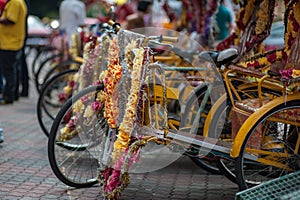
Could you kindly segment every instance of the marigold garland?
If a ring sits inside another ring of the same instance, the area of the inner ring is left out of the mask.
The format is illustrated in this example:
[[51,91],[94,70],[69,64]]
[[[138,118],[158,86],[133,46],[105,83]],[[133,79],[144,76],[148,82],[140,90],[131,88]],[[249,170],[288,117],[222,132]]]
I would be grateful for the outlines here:
[[270,8],[269,7],[269,0],[263,0],[260,5],[259,8],[258,12],[256,14],[257,19],[255,29],[256,34],[262,34],[266,29],[266,27],[269,22],[269,17],[268,13]]
[[282,54],[283,50],[281,49],[273,51],[272,51],[264,53],[265,54],[260,54],[256,56],[254,56],[248,59],[247,61],[238,63],[238,65],[243,67],[245,68],[260,69],[264,69],[268,68],[273,64],[278,61],[281,61],[283,57]]
[[112,157],[116,161],[122,153],[128,146],[130,141],[130,136],[134,123],[136,111],[136,108],[138,100],[138,94],[140,81],[140,77],[143,63],[144,48],[139,48],[135,53],[135,57],[133,61],[133,66],[131,86],[130,93],[127,104],[126,105],[126,111],[122,121],[119,128],[119,132],[118,137],[114,144],[114,149]]
[[[117,139],[114,143],[114,148],[111,156],[112,160],[110,164],[114,168],[108,167],[103,171],[99,171],[98,177],[101,190],[104,194],[106,198],[111,199],[118,199],[120,196],[120,194],[129,183],[129,174],[126,172],[131,165],[137,160],[138,154],[138,150],[134,149],[133,151],[129,152],[129,146],[132,144],[133,140],[131,140],[131,133],[134,125],[136,114],[136,110],[138,99],[138,94],[140,86],[141,76],[142,67],[144,58],[144,49],[140,48],[135,51],[135,56],[133,62],[131,60],[132,51],[138,44],[134,41],[127,45],[126,49],[125,58],[126,61],[131,74],[131,84],[130,93],[127,100],[125,113],[123,117],[122,121],[119,127]],[[107,72],[103,72],[100,76],[108,75],[109,73],[107,69]],[[107,103],[107,90],[105,93],[106,99],[105,103]],[[110,81],[106,78],[109,76],[105,76],[106,81]]]
[[286,63],[285,68],[286,69],[280,70],[280,73],[283,79],[285,79],[289,80],[293,78],[298,78],[300,74],[298,69],[300,65],[299,54],[298,50],[299,48],[299,42],[300,38],[299,34],[300,22],[300,16],[299,12],[300,6],[300,2],[298,0],[287,2],[286,1],[287,7],[287,12],[285,18],[285,23],[286,29],[284,38],[285,40],[284,58]]
[[106,95],[106,100],[105,105],[104,116],[107,120],[108,124],[111,128],[117,128],[117,123],[118,109],[116,103],[113,99],[112,95],[117,83],[120,79],[122,74],[122,68],[119,64],[119,55],[120,49],[117,43],[117,39],[113,39],[110,43],[109,50],[109,59],[108,68],[106,73],[106,77],[103,80],[104,88]]
[[[227,38],[223,41],[218,44],[216,48],[218,50],[223,50],[232,46],[238,47],[239,54],[241,59],[248,55],[255,50],[258,49],[264,39],[269,35],[272,21],[274,16],[273,12],[275,7],[275,0],[266,0],[262,1],[254,0],[244,1],[244,4],[239,11],[236,16],[236,23],[237,25],[234,32]],[[253,18],[255,13],[256,19]]]

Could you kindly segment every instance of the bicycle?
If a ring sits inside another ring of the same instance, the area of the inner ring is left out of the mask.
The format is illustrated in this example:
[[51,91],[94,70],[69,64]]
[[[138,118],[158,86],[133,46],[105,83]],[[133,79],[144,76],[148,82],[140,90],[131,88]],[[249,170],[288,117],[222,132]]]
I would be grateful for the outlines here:
[[[190,145],[191,143],[193,148],[197,147],[202,146],[203,142],[201,142],[201,137],[194,136],[190,137],[185,136],[184,132],[181,132],[176,129],[176,125],[170,130],[166,130],[169,125],[172,121],[166,118],[166,112],[169,112],[165,109],[160,111],[155,107],[159,105],[165,108],[166,103],[167,99],[166,94],[167,88],[165,88],[164,74],[162,78],[157,80],[154,78],[152,83],[153,85],[147,88],[142,89],[146,94],[150,94],[146,101],[150,103],[150,107],[154,106],[154,119],[149,114],[147,109],[142,112],[141,115],[142,122],[149,125],[153,122],[153,126],[158,128],[152,129],[147,129],[142,131],[152,136],[150,137],[145,137],[146,143],[151,141],[155,141],[155,143],[163,144],[169,146],[173,150],[179,150],[184,152],[191,150]],[[60,166],[59,161],[60,156],[54,154],[58,154],[55,149],[56,147],[55,142],[59,141],[59,137],[60,133],[58,132],[59,128],[59,124],[64,125],[65,114],[69,112],[64,111],[60,115],[60,119],[56,121],[55,126],[51,131],[49,142],[49,149],[48,153],[51,158],[52,165]],[[163,95],[163,99],[154,100],[156,95],[152,96],[155,92],[156,88],[153,92],[147,90],[152,87],[159,83],[160,87],[162,87]],[[99,145],[105,145],[101,141],[97,141],[89,140],[84,139],[87,143],[85,143],[91,145],[91,148]],[[72,135],[73,131],[70,131],[70,136],[64,139],[67,144],[71,140],[80,137],[80,133],[75,133],[79,135]],[[59,177],[64,183],[69,184],[65,179],[69,180],[67,174],[60,173]],[[157,65],[150,65],[149,67],[158,71],[163,72],[163,68]],[[222,58],[228,62],[227,57],[230,61],[229,57],[234,56],[230,59],[234,59],[235,55],[229,55],[224,54],[225,58]],[[108,127],[103,125],[103,130],[98,130],[103,134],[105,134]],[[116,130],[111,128],[109,132],[113,135],[116,134]],[[106,140],[108,141],[107,146],[111,141],[111,146],[114,141],[115,140],[111,138]],[[73,108],[70,108],[72,100],[69,99],[69,110],[73,110]],[[58,168],[56,168],[56,171],[63,171]],[[89,130],[93,130],[93,128],[89,126]],[[174,133],[182,133],[182,136],[177,134]],[[144,106],[148,106],[147,102]],[[165,131],[166,135],[164,135],[164,129]],[[73,105],[76,107],[76,103]],[[97,117],[93,118],[97,120]],[[161,127],[163,130],[159,130]],[[91,141],[89,144],[87,141]],[[175,143],[171,143],[172,140]],[[108,121],[104,124],[109,123]],[[94,131],[98,129],[95,128]],[[96,152],[95,150],[91,152]],[[158,82],[155,81],[161,80]],[[158,133],[156,134],[152,133]]]
[[[48,81],[43,83],[43,87],[40,89],[40,93],[39,98],[37,104],[37,115],[40,127],[47,137],[49,136],[50,127],[58,111],[65,101],[79,90],[83,88],[93,84],[93,80],[95,81],[99,75],[98,71],[102,69],[101,65],[105,65],[105,49],[108,45],[103,45],[103,47],[99,50],[94,49],[97,42],[106,43],[106,35],[112,34],[112,30],[107,29],[103,31],[102,39],[96,37],[92,37],[90,42],[87,42],[85,52],[85,58],[79,57],[80,56],[75,57],[76,61],[74,60],[64,61],[60,63],[47,72],[44,79]],[[78,83],[79,80],[75,80],[75,76],[78,79],[79,76],[84,76],[85,79],[90,81],[85,81],[85,83]]]
[[[66,109],[73,110],[72,107],[72,100],[68,100],[68,108],[64,107],[64,110],[56,120],[55,124],[52,128],[49,141],[49,157],[51,157],[51,165],[58,166],[60,166],[59,161],[60,163],[59,158],[64,156],[57,156],[54,154],[58,154],[55,149],[55,142],[59,140],[60,134],[58,130],[60,130],[59,126],[61,125],[65,126],[65,114],[70,112],[66,112]],[[154,88],[153,92],[148,91],[148,94],[152,94],[152,96],[148,98],[150,102],[154,102],[152,106],[157,107],[155,106],[158,102],[158,105],[164,105],[165,101],[169,98],[166,97],[167,92],[167,88],[163,89],[162,87],[161,91],[166,91],[161,94],[157,96],[155,94],[155,90],[159,91],[157,87],[155,87]],[[155,119],[153,122],[157,128],[161,127],[162,125],[160,121],[164,121],[164,117],[163,116],[159,116],[159,112],[155,107],[154,112],[156,121]],[[189,152],[185,155],[194,156],[193,148],[185,148],[179,147],[179,149],[175,142],[175,144],[170,145],[168,146],[172,146],[173,150],[176,150],[176,148],[184,152],[186,151]],[[225,63],[229,61],[234,58],[235,58],[236,54],[236,51],[233,51],[233,53],[229,54],[225,52],[219,57],[223,57]],[[66,134],[66,135],[65,139],[67,144],[68,143],[70,139],[71,143],[72,143],[73,138],[78,138],[76,131],[70,131],[70,134]],[[60,180],[67,184],[70,184],[70,182],[64,180],[64,179],[68,180],[68,176],[66,173],[65,175],[60,172],[58,167],[54,167],[57,172],[55,173],[61,173],[57,176],[60,177]],[[172,124],[172,119],[168,118],[168,125],[172,129],[176,131],[178,131],[176,125],[177,124]],[[193,140],[193,139],[188,137],[184,137],[184,140],[189,140],[192,144]],[[164,78],[161,78],[159,82],[158,83],[162,85],[164,85]],[[152,79],[154,87],[156,85],[156,78]],[[195,99],[199,100],[200,98],[203,102],[203,97],[199,97],[198,94]],[[170,133],[172,139],[174,139],[178,136],[175,136],[171,133]],[[194,146],[198,146],[203,143],[198,143],[192,145]],[[163,70],[162,69],[164,68],[156,66],[158,67],[154,67],[154,68]],[[145,119],[148,123],[151,121],[149,116],[149,119]],[[74,104],[75,108],[77,106],[76,101]],[[209,96],[210,94],[206,92],[205,94]],[[92,141],[90,145],[95,145]],[[92,130],[94,128],[90,127],[88,127]],[[201,93],[202,96],[205,93]],[[77,97],[77,100],[81,98]],[[161,111],[159,111],[163,113],[165,112]],[[82,98],[84,95],[81,95]],[[222,62],[220,62],[221,66]],[[202,138],[200,137],[200,139],[204,139]],[[76,186],[74,187],[78,187],[80,186]],[[152,85],[150,88],[153,87]],[[62,177],[67,176],[64,178]],[[97,95],[92,95],[95,96]],[[65,154],[67,153],[62,153]]]

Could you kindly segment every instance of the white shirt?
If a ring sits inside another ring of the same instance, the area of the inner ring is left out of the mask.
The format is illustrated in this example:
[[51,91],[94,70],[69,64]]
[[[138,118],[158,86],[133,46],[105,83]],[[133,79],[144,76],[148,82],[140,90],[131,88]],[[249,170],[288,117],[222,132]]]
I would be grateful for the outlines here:
[[68,36],[68,40],[70,45],[71,43],[71,35],[76,32],[78,27],[85,24],[84,21],[86,17],[86,8],[84,3],[78,0],[64,0],[60,5],[59,11],[60,17],[60,29],[65,31],[65,32]]

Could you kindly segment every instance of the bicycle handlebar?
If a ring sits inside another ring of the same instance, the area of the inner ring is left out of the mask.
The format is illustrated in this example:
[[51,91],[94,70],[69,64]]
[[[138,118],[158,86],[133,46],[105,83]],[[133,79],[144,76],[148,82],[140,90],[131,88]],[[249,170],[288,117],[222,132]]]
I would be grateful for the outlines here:
[[[148,36],[150,37],[143,36],[145,37],[149,40],[158,40],[158,42],[169,42],[174,43],[178,42],[178,37],[174,37],[159,35],[161,36]],[[114,20],[109,20],[108,23],[117,33],[121,28],[120,24],[113,21]]]
[[109,19],[108,24],[113,27],[116,32],[118,32],[121,28],[120,24],[113,21],[114,20],[110,20]]

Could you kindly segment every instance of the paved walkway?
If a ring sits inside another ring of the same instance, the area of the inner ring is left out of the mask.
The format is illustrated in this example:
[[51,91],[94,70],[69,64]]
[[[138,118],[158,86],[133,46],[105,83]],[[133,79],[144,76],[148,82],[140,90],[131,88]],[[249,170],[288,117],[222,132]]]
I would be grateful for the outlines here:
[[[78,189],[68,187],[59,181],[52,172],[48,162],[47,151],[47,139],[40,129],[37,121],[35,108],[37,96],[36,92],[32,91],[29,98],[22,98],[14,104],[0,107],[0,127],[3,127],[4,131],[5,142],[0,145],[0,200],[20,199],[24,200],[47,199],[101,199],[96,185],[90,188]],[[221,176],[209,174],[198,167],[186,157],[179,158],[179,160],[165,168],[154,172],[143,174],[135,174],[131,175],[131,183],[122,194],[122,199],[215,199],[234,199],[234,196],[237,191],[237,186]]]

